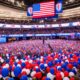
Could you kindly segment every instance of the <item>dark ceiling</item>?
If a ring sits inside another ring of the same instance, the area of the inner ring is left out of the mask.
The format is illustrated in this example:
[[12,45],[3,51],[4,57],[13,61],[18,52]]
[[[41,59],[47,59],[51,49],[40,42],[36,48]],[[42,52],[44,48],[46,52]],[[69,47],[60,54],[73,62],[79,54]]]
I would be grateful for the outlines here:
[[[63,0],[63,9],[73,8],[79,6],[80,6],[80,0]],[[26,5],[31,5],[35,3],[37,3],[49,1],[54,1],[52,0],[23,0]],[[54,0],[56,2],[59,0]]]
[[[53,1],[53,0],[14,0],[14,3],[13,0],[0,0],[0,4],[1,4],[5,6],[6,5],[6,6],[10,6],[11,8],[16,8],[16,9],[26,10],[27,7],[29,6],[32,6],[32,4],[34,4],[34,3],[46,2],[46,1]],[[74,7],[79,7],[80,6],[80,0],[63,0],[63,11],[64,9],[74,8]],[[54,0],[56,3],[58,0]],[[18,3],[20,4],[21,6],[18,5]],[[21,4],[23,2],[23,5]],[[17,2],[19,2],[17,3]]]
[[[54,1],[52,0],[23,0],[26,5],[32,5],[34,3],[44,2],[49,1]],[[58,0],[56,0],[56,1],[57,1]]]

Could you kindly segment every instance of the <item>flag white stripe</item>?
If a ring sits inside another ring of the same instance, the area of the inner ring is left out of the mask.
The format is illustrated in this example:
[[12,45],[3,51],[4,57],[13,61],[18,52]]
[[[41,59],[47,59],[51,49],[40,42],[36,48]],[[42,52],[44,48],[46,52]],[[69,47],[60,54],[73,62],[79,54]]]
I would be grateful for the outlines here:
[[54,15],[54,13],[51,14],[47,13],[45,14],[40,15],[42,14],[34,14],[34,16],[40,16],[49,14],[50,15]]

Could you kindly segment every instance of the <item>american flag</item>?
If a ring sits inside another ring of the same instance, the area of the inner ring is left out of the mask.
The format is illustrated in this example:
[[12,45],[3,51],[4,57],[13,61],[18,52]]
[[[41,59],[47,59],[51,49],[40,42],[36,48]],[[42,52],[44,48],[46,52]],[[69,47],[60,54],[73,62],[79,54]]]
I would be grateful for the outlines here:
[[38,4],[34,4],[33,7],[33,18],[37,18],[46,17],[54,16],[55,14],[55,2],[53,1],[49,1],[51,2],[46,2]]

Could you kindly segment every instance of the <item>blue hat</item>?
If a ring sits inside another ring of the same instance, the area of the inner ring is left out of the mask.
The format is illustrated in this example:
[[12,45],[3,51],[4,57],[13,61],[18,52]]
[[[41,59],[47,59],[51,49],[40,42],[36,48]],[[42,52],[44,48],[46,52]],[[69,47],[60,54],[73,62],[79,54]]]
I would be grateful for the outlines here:
[[52,80],[50,78],[46,78],[46,80]]
[[9,63],[9,59],[5,59],[7,60],[4,62]]
[[24,56],[23,59],[24,60],[25,60]]
[[7,80],[14,80],[14,78],[10,78]]
[[76,56],[79,56],[80,54],[78,53],[76,53]]
[[11,64],[9,68],[10,68],[11,71],[12,69],[12,65]]
[[63,63],[61,67],[65,69],[66,69],[67,65],[65,62],[64,65]]
[[59,53],[63,54],[62,53],[62,50],[60,48]]
[[62,70],[61,66],[60,68],[58,68],[59,71],[63,71]]
[[17,66],[17,62],[15,62],[14,65]]
[[24,63],[21,64],[22,68],[23,68],[27,65]]
[[44,70],[45,68],[44,64],[40,64],[40,69]]
[[74,72],[72,73],[76,74],[76,70],[74,69],[72,69],[71,72]]
[[52,52],[51,57],[54,57],[55,54],[54,55]]
[[66,71],[70,72],[71,70],[71,68],[70,70],[67,66],[66,69]]
[[73,64],[73,66],[78,67],[78,65],[75,61]]
[[28,77],[25,75],[24,75],[19,79],[22,80],[28,80]]
[[9,70],[7,68],[3,68],[2,71],[2,75],[3,77],[7,77],[9,73]]
[[54,74],[54,69],[52,67],[50,70],[51,75],[52,74]]
[[49,61],[51,62],[48,62],[48,66],[51,67],[53,66],[53,62]]
[[40,72],[40,69],[38,68],[36,68],[36,72]]
[[78,61],[78,64],[80,64],[80,61]]
[[48,58],[44,57],[44,61],[48,60],[46,59]]
[[70,58],[74,57],[72,56],[74,55],[70,54]]
[[39,61],[36,63],[40,65],[40,61]]
[[16,67],[14,70],[14,75],[17,77],[21,72],[21,68],[20,67]]
[[61,60],[59,59],[58,58],[57,62],[61,63]]

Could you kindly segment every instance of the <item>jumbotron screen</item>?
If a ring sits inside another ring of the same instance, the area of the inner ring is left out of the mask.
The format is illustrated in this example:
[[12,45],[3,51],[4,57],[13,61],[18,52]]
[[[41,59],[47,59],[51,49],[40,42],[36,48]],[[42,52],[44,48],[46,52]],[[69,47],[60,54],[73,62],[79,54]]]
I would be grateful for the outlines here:
[[58,1],[53,0],[51,1],[43,2],[34,4],[30,7],[28,9],[28,15],[29,13],[31,17],[32,15],[32,18],[43,18],[47,17],[56,16],[54,15],[62,12],[62,0],[56,0]]
[[49,2],[45,2],[36,4],[33,4],[33,18],[46,17],[50,16],[54,16],[55,14],[55,2],[53,1]]

